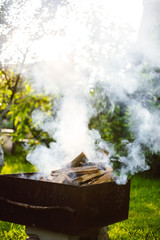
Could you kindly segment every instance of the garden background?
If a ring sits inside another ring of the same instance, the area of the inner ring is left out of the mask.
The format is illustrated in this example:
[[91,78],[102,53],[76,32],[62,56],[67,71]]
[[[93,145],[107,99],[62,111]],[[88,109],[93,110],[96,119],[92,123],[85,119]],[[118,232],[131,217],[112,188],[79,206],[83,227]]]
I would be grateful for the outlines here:
[[[26,59],[29,53],[30,59],[35,60],[35,55],[31,56],[36,43],[46,35],[54,34],[52,29],[43,23],[41,16],[48,23],[54,16],[55,12],[49,10],[55,10],[55,6],[53,3],[45,8],[44,14],[42,10],[45,5],[45,1],[43,2],[44,6],[32,18],[27,17],[23,23],[25,27],[21,26],[22,35],[18,35],[17,41],[23,36],[25,41],[20,41],[17,45],[11,41],[19,26],[14,20],[19,17],[19,10],[13,17],[13,24],[8,17],[9,7],[8,1],[0,3],[0,23],[2,27],[0,30],[0,47],[7,42],[8,44],[4,52],[4,48],[0,49],[1,58],[0,61],[0,143],[3,149],[0,154],[1,163],[4,155],[4,166],[0,166],[0,174],[36,172],[37,170],[33,165],[26,160],[27,154],[37,146],[43,145],[48,148],[51,142],[55,142],[55,139],[46,131],[38,127],[37,123],[33,121],[32,114],[37,109],[44,115],[54,119],[56,114],[53,110],[59,100],[61,101],[62,95],[47,94],[43,91],[39,92],[35,90],[33,86],[34,80],[29,72],[33,64],[26,64]],[[140,239],[145,240],[149,239],[160,240],[160,147],[154,151],[146,144],[141,143],[142,153],[149,168],[147,171],[131,175],[130,171],[127,176],[131,178],[131,188],[129,214],[129,219],[109,226],[109,235],[110,239],[114,239],[135,240]],[[139,100],[144,109],[147,106],[148,113],[156,113],[157,122],[152,121],[159,126],[160,94],[160,67],[159,63],[153,64],[154,60],[160,59],[159,50],[159,39],[160,34],[159,25],[160,20],[159,15],[160,4],[158,0],[150,1],[144,0],[144,7],[142,21],[138,39],[138,43],[144,51],[138,52],[134,44],[132,55],[134,68],[130,70],[135,73],[139,66],[138,77],[141,81],[141,89],[131,92],[124,91],[129,100]],[[117,176],[125,165],[123,161],[119,161],[119,157],[127,157],[126,143],[130,144],[134,143],[136,136],[132,128],[132,109],[124,101],[115,101],[114,108],[108,94],[104,95],[103,85],[99,84],[91,88],[89,94],[90,97],[96,105],[97,114],[90,119],[88,126],[90,130],[94,129],[98,130],[102,139],[107,142],[114,145],[114,152],[110,159]],[[114,66],[112,70],[116,71],[119,66],[115,64],[116,57],[121,59],[123,50],[128,48],[131,28],[126,25],[121,28],[117,25],[112,23],[108,28],[109,34],[113,36],[109,41],[109,57],[110,67]],[[0,221],[0,239],[5,240],[26,240],[25,226]],[[27,1],[23,1],[20,6],[17,1],[13,1],[21,10]],[[28,26],[34,25],[32,23],[33,18],[35,23],[36,32],[32,31]],[[12,44],[15,46],[15,52],[7,51]],[[123,85],[119,84],[121,81],[119,74],[119,80],[114,81],[123,89]],[[159,140],[159,127],[154,133]],[[4,64],[2,59],[13,63],[11,64]],[[93,23],[93,29],[98,33],[100,27],[95,28]],[[143,87],[146,83],[148,84],[149,88]],[[13,64],[16,58],[17,64]],[[18,58],[15,57],[18,51]],[[117,31],[119,35],[113,33]],[[122,41],[120,45],[119,38]],[[25,7],[23,15],[26,11]],[[96,46],[93,52],[95,53]],[[128,71],[128,64],[126,71]],[[151,56],[148,55],[152,52]]]

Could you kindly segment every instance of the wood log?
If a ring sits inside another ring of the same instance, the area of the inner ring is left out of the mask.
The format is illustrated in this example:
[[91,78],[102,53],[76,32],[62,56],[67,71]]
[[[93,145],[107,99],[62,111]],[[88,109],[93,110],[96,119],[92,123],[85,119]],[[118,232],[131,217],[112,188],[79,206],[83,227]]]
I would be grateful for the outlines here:
[[48,180],[43,177],[43,176],[41,177],[40,178],[41,181],[45,181]]
[[51,176],[58,176],[58,174],[62,172],[66,174],[73,173],[77,174],[77,175],[81,174],[85,174],[89,173],[98,172],[98,170],[99,170],[97,165],[92,165],[94,166],[87,166],[79,167],[65,168],[59,169],[55,171],[53,171],[51,172]]
[[105,169],[97,168],[100,166],[96,165],[91,165],[93,166],[88,166],[69,168],[65,168],[54,171],[52,171],[51,175],[46,179],[45,180],[42,176],[41,180],[46,181],[48,181],[58,183],[64,183],[73,184],[77,183],[79,184],[83,184],[87,182],[88,185],[92,184],[96,184],[106,182],[112,181],[113,180],[113,176],[112,171],[114,170],[110,167],[109,166]]
[[77,174],[88,174],[91,173],[89,174],[94,173],[99,171],[99,170],[97,166],[98,165],[93,165],[95,166],[86,166],[80,167],[70,168],[70,172],[73,172]]
[[76,158],[71,161],[70,166],[73,167],[79,167],[85,165],[86,165],[87,161],[88,163],[89,161],[84,153],[83,152],[76,157]]
[[108,151],[107,151],[103,149],[101,149],[102,152],[106,154],[107,157],[109,155]]
[[[107,168],[104,162],[100,162],[96,164],[92,162],[89,162],[89,161],[84,153],[83,152],[70,162],[71,163],[64,168],[59,169],[51,172],[50,176],[46,179],[45,180],[42,176],[41,179],[43,181],[48,181],[57,183],[76,184],[86,185],[95,184],[100,184],[100,183],[113,181],[113,172],[112,174],[113,169],[108,166]],[[109,153],[105,152],[106,156]]]
[[66,173],[62,172],[57,175],[59,176],[53,177],[53,182],[58,183],[63,183],[67,182],[72,183],[72,180]]
[[114,177],[112,172],[107,172],[102,176],[97,179],[99,180],[95,180],[92,184],[98,184],[106,182],[110,182],[114,180]]
[[83,183],[93,179],[94,178],[95,178],[104,174],[105,174],[105,171],[101,170],[98,171],[98,172],[90,174],[91,173],[85,174],[75,179],[75,181],[80,182],[78,183]]

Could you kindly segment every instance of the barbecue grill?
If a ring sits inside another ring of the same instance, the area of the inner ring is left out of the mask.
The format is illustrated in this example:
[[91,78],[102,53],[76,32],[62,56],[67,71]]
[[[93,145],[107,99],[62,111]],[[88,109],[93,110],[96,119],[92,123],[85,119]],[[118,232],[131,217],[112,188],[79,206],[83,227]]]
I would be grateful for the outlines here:
[[112,224],[128,218],[128,217],[130,186],[130,180],[124,185],[118,185],[114,182],[103,183],[94,185],[80,186],[72,185],[36,180],[38,173],[28,173],[24,174],[20,174],[0,175],[0,220],[21,224],[31,227],[37,228],[78,236],[82,235],[86,232]]

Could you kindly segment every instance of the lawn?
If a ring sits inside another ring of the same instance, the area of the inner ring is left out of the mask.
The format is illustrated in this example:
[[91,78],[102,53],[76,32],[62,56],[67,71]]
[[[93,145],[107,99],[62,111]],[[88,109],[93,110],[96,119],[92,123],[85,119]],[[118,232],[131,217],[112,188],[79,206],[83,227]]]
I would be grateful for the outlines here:
[[160,179],[150,179],[146,177],[142,176],[134,176],[131,181],[130,207],[129,210],[129,219],[116,224],[111,225],[110,228],[109,235],[111,240],[123,239],[125,240],[129,239],[134,240],[140,239],[149,240],[149,239],[160,240]]
[[[131,239],[132,240],[142,239],[147,240],[152,239],[156,240],[160,240],[160,179],[156,179],[148,178],[142,175],[137,175],[132,177],[131,184],[130,204],[129,215],[129,219],[119,223],[110,226],[109,235],[111,240],[116,240],[120,239],[127,240]],[[4,167],[0,169],[1,174],[13,173],[20,172],[31,172],[35,171],[35,168],[24,160],[25,158],[23,154],[19,154],[18,156],[7,155],[5,159],[6,163]],[[25,226],[0,221],[0,240],[26,240]]]

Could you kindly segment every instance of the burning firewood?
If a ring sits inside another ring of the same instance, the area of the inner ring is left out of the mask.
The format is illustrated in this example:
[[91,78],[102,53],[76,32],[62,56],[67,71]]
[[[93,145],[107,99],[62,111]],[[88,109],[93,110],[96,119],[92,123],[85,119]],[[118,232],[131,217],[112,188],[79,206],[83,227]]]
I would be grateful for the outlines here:
[[113,173],[111,172],[106,172],[105,174],[93,182],[92,184],[98,184],[106,182],[110,182],[114,180]]
[[84,153],[82,152],[81,154],[76,157],[76,158],[71,161],[70,166],[73,167],[78,167],[86,165],[89,161]]
[[104,182],[108,182],[113,181],[113,172],[112,174],[113,169],[112,168],[108,166],[107,168],[104,164],[105,163],[100,163],[96,164],[89,161],[84,153],[82,152],[81,154],[77,156],[74,160],[70,161],[72,162],[64,168],[54,171],[52,171],[50,175],[47,179],[41,178],[42,181],[47,181],[64,184],[77,184],[82,185],[99,184]]
[[73,172],[77,174],[89,174],[98,172],[99,170],[97,166],[98,165],[95,165],[91,166],[86,166],[80,167],[70,168],[70,172]]
[[75,181],[77,181],[79,183],[83,183],[88,181],[91,180],[96,177],[101,176],[106,172],[102,170],[99,170],[98,172],[90,174],[91,173],[85,174],[75,179]]
[[53,178],[53,181],[56,183],[70,183],[71,184],[72,183],[72,179],[64,172],[60,172],[57,176],[58,177]]
[[59,170],[53,171],[51,172],[51,176],[53,176],[57,175],[62,172],[66,173],[66,174],[70,173],[74,173],[73,172],[79,175],[80,174],[97,172],[99,170],[97,165],[92,165],[94,166],[88,166],[78,167],[74,167],[70,168],[70,167],[63,168]]

